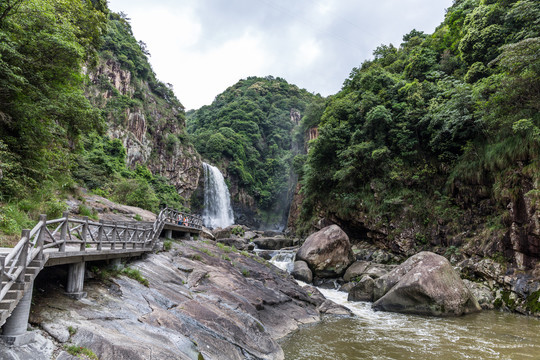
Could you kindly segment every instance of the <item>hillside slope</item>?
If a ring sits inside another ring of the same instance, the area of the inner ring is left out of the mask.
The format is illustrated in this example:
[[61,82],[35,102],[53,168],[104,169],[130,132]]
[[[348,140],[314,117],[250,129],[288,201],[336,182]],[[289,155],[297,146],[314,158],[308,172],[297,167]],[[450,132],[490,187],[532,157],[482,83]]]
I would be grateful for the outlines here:
[[269,76],[265,78],[251,77],[241,80],[216,97],[213,103],[188,115],[188,130],[199,153],[209,162],[221,168],[230,184],[237,222],[263,228],[282,228],[285,223],[290,200],[288,194],[291,187],[291,169],[293,157],[303,149],[302,141],[298,142],[294,133],[308,105],[321,97],[288,83],[283,79]]
[[439,253],[492,258],[519,269],[535,269],[540,259],[540,214],[538,210],[540,171],[540,51],[540,2],[527,0],[494,1],[458,0],[447,11],[444,21],[431,36],[415,30],[404,36],[401,46],[382,45],[375,49],[373,59],[352,70],[341,91],[330,98],[317,122],[319,137],[310,143],[310,152],[300,172],[302,189],[295,201],[298,209],[290,223],[300,232],[307,232],[321,224],[332,222],[340,224],[354,238],[378,243],[399,253],[409,255],[424,249],[433,249]]

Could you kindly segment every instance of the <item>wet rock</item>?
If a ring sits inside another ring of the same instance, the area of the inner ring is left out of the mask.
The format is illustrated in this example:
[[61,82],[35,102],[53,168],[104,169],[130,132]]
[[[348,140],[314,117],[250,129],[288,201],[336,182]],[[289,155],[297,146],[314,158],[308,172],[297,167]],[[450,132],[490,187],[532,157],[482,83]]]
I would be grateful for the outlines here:
[[478,311],[480,307],[471,292],[465,285],[446,258],[430,252],[420,252],[409,259],[389,273],[376,280],[374,291],[374,300],[373,309],[378,310],[425,315],[445,316],[460,315]]
[[375,284],[374,280],[368,275],[364,275],[361,279],[355,286],[350,289],[348,296],[348,301],[369,301],[369,302],[373,301],[374,288]]
[[316,277],[335,277],[343,274],[349,265],[353,262],[354,258],[348,236],[338,225],[331,225],[309,236],[297,252],[296,259],[306,261]]
[[290,274],[296,279],[302,281],[308,284],[312,282],[313,278],[312,273],[308,266],[306,262],[302,261],[295,261],[294,264],[293,270]]
[[261,237],[263,238],[258,238],[252,241],[257,247],[261,249],[272,250],[278,250],[284,248],[293,246],[293,242],[292,239],[288,239],[283,237]]
[[343,306],[337,304],[332,301],[328,300],[324,300],[322,304],[318,306],[317,310],[322,313],[325,314],[341,315],[352,316],[353,314],[350,310]]

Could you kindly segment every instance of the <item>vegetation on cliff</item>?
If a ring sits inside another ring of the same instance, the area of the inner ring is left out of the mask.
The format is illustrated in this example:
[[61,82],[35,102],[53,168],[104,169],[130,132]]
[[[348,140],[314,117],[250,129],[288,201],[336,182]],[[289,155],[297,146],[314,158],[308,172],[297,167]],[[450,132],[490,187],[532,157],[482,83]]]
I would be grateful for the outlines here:
[[[287,193],[292,159],[293,130],[297,125],[301,115],[309,104],[319,97],[288,83],[283,79],[269,76],[265,78],[253,77],[241,80],[216,97],[211,105],[205,106],[188,116],[188,131],[193,137],[193,141],[200,154],[209,161],[225,170],[231,182],[254,199],[258,208],[264,210],[270,210],[280,202]],[[235,202],[243,201],[236,197]]]
[[[145,125],[150,133],[154,131],[157,144],[143,144],[150,148],[161,148],[171,152],[178,151],[180,141],[185,142],[183,108],[168,86],[158,81],[148,62],[145,46],[134,39],[128,22],[123,16],[109,12],[105,1],[47,0],[7,0],[0,4],[0,201],[0,231],[6,234],[20,234],[20,228],[32,225],[39,212],[58,217],[66,206],[59,199],[75,191],[79,184],[123,202],[155,211],[161,202],[180,207],[183,203],[175,188],[157,171],[150,172],[145,165],[152,159],[142,159],[127,166],[125,145],[115,138],[111,128],[127,121],[125,114],[140,109],[143,114],[147,110]],[[122,93],[104,76],[94,79],[93,74],[107,62],[117,65],[131,77],[135,90]],[[167,126],[170,131],[164,131],[160,126]]]
[[459,231],[485,223],[489,229],[500,229],[509,226],[508,219],[503,216],[508,203],[527,193],[532,199],[538,199],[538,176],[540,172],[540,97],[540,2],[527,0],[456,0],[448,10],[444,21],[431,36],[415,30],[403,37],[403,43],[397,48],[392,45],[380,45],[374,52],[374,58],[353,69],[340,92],[329,98],[317,121],[319,137],[310,143],[310,151],[301,170],[304,201],[300,225],[305,231],[317,217],[326,216],[352,226],[353,222],[387,235],[390,240],[407,228],[415,229],[414,244],[417,250],[431,241],[435,244],[453,245],[445,242]]

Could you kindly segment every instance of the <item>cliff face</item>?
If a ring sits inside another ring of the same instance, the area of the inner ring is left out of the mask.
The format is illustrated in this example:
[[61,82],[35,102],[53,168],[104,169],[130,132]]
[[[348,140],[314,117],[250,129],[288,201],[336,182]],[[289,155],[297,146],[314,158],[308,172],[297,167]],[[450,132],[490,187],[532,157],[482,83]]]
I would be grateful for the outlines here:
[[107,133],[111,138],[120,139],[125,147],[127,155],[126,160],[129,168],[135,168],[137,164],[142,164],[148,167],[151,172],[168,178],[183,198],[188,199],[196,188],[201,174],[202,163],[196,150],[187,139],[185,128],[184,110],[179,102],[171,101],[166,96],[173,94],[170,88],[164,96],[153,90],[149,82],[133,76],[132,72],[123,68],[120,63],[113,58],[101,58],[98,66],[89,74],[90,82],[87,93],[92,102],[106,113],[108,129]]

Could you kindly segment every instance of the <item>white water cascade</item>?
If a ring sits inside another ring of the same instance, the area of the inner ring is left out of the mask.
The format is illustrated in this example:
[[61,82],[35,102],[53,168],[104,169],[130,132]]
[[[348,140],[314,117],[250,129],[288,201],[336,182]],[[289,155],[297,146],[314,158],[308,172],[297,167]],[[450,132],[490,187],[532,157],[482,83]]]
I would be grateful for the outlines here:
[[206,163],[203,163],[204,175],[204,200],[203,221],[205,226],[210,228],[225,227],[234,224],[234,214],[230,202],[230,195],[223,176],[218,168]]

